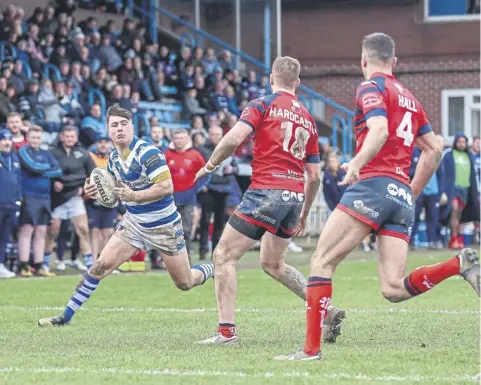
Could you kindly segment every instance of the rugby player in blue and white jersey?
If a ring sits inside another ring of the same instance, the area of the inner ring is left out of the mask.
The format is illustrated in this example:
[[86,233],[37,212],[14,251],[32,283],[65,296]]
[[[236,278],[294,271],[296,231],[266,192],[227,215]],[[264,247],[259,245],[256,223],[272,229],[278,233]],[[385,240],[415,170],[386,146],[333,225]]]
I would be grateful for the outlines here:
[[[60,326],[68,324],[75,313],[94,292],[101,279],[108,275],[129,258],[138,249],[159,251],[171,277],[177,287],[185,291],[202,284],[214,274],[213,263],[199,264],[191,267],[186,249],[181,219],[173,200],[173,185],[170,172],[162,152],[152,145],[134,136],[134,130],[131,112],[115,104],[108,109],[107,114],[108,133],[115,147],[109,159],[108,170],[121,184],[115,190],[117,197],[125,203],[127,211],[122,222],[101,253],[99,258],[84,276],[76,288],[63,313],[57,316],[38,320],[39,326]],[[84,189],[89,198],[96,199],[97,188],[87,178]]]

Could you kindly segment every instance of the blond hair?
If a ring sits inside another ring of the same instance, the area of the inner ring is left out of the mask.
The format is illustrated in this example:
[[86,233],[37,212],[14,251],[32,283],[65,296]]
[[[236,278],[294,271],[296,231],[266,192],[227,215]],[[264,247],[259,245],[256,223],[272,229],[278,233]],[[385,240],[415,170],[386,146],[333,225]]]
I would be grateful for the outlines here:
[[275,79],[279,86],[283,86],[289,88],[295,88],[299,80],[299,76],[301,67],[300,63],[297,59],[287,56],[280,56],[275,59],[272,68],[272,73]]

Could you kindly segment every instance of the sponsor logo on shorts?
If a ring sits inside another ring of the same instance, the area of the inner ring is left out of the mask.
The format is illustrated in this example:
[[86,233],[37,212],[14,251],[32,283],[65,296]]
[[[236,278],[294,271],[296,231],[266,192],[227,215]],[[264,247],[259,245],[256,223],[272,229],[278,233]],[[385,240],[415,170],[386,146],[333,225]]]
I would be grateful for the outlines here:
[[263,214],[256,210],[255,209],[252,213],[252,215],[255,219],[259,219],[263,221],[268,223],[275,224],[276,220],[270,217]]
[[379,216],[379,212],[378,212],[373,209],[366,206],[362,200],[355,200],[353,203],[354,208],[360,213],[368,215],[374,218],[378,218]]
[[385,198],[392,200],[401,206],[409,209],[413,206],[411,193],[402,187],[398,187],[395,183],[390,183],[387,188],[388,195],[387,193]]
[[412,232],[412,227],[408,227],[408,236],[410,239]]
[[291,205],[299,203],[302,203],[304,200],[304,193],[299,193],[287,190],[284,190],[281,195],[282,199],[283,200],[282,205]]

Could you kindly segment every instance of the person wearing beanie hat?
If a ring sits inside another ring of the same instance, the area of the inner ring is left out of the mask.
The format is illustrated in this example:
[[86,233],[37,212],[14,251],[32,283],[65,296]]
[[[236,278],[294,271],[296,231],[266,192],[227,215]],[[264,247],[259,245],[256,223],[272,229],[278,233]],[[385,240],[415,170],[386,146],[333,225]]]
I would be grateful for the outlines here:
[[22,193],[21,172],[19,160],[17,154],[12,151],[12,133],[7,129],[4,128],[0,130],[0,183],[4,186],[10,186],[5,189],[0,189],[0,226],[2,230],[0,233],[0,278],[12,278],[16,275],[7,269],[4,264],[7,243],[9,242],[17,223],[21,202]]

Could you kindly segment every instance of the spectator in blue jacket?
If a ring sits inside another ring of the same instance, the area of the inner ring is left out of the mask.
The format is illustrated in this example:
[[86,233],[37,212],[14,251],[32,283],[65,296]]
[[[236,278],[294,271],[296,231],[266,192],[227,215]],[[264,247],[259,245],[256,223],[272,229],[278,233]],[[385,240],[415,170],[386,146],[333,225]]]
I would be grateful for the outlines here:
[[[444,165],[441,163],[435,173],[428,182],[415,203],[415,220],[412,227],[410,245],[414,246],[414,238],[418,230],[420,215],[423,209],[425,210],[425,219],[429,249],[442,248],[442,245],[437,245],[438,235],[438,227],[440,207],[446,205],[448,200],[446,191],[447,191],[445,172]],[[415,147],[412,154],[412,162],[409,171],[409,178],[413,178],[422,152],[420,148]]]
[[9,130],[4,128],[0,130],[0,184],[5,187],[0,190],[0,225],[1,229],[0,234],[0,278],[12,278],[16,275],[7,269],[4,264],[7,243],[8,243],[13,233],[16,226],[20,208],[21,200],[21,187],[22,189],[20,163],[16,153],[12,151],[13,144],[12,139],[12,135]]
[[228,101],[223,89],[223,85],[220,81],[215,84],[215,90],[213,94],[212,93],[211,102],[212,106],[215,110],[216,111],[222,111],[225,113],[229,112],[228,111]]
[[84,147],[88,147],[95,143],[98,137],[106,137],[107,135],[106,124],[102,116],[101,106],[98,104],[92,104],[90,108],[90,114],[82,119],[79,136],[79,140]]
[[340,163],[336,153],[330,153],[327,158],[327,164],[326,169],[324,173],[323,180],[323,192],[326,203],[330,211],[333,211],[340,201],[347,187],[338,185],[339,182],[342,181],[345,175],[345,171],[340,168]]
[[443,160],[443,164],[445,169],[448,200],[448,207],[447,209],[450,214],[451,239],[449,243],[449,247],[455,249],[464,247],[464,243],[462,237],[459,233],[459,229],[460,223],[473,222],[479,221],[480,216],[479,195],[477,187],[476,174],[473,161],[468,152],[467,137],[463,134],[456,134],[452,148],[445,153]]
[[36,275],[47,277],[55,275],[49,271],[49,260],[44,260],[44,256],[47,228],[51,218],[51,201],[50,197],[51,187],[51,178],[62,176],[62,171],[56,159],[46,150],[39,149],[42,142],[42,129],[37,126],[31,126],[27,134],[27,140],[28,144],[20,149],[19,154],[22,170],[23,204],[20,217],[20,227],[18,235],[18,243],[20,267],[19,272],[22,277],[29,277],[33,274],[28,270],[28,264],[33,236],[34,266]]

